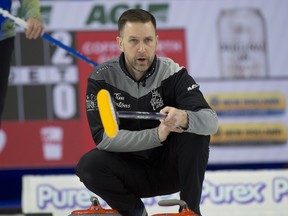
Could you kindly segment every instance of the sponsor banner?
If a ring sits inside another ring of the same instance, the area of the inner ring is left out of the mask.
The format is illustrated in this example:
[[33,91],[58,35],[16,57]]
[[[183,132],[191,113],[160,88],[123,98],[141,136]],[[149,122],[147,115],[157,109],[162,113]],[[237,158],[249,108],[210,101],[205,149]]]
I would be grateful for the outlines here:
[[276,79],[264,80],[252,79],[254,80],[239,80],[229,81],[221,80],[210,82],[204,82],[199,83],[207,101],[213,109],[217,112],[219,119],[219,127],[217,133],[211,136],[211,144],[212,154],[210,154],[210,163],[237,163],[272,162],[283,162],[287,161],[288,147],[288,110],[287,106],[288,90],[286,86],[288,86],[288,80],[285,79],[281,80]]
[[[288,201],[288,170],[264,170],[262,171],[228,171],[206,172],[206,176],[203,187],[201,203],[201,208],[203,215],[211,216],[222,215],[271,215],[284,216],[288,211],[287,201]],[[22,209],[24,213],[39,212],[51,212],[55,215],[60,216],[68,215],[74,210],[87,209],[90,205],[90,198],[95,195],[87,190],[75,175],[39,176],[32,176],[28,175],[23,177]],[[178,207],[161,207],[157,204],[159,200],[168,199],[179,199],[179,193],[170,195],[148,198],[143,199],[149,215],[164,212],[169,213],[178,211]],[[111,208],[102,199],[98,197],[103,208]]]
[[206,172],[206,175],[203,187],[202,194],[201,207],[203,211],[203,215],[211,216],[218,215],[255,215],[259,216],[264,215],[286,215],[288,211],[288,207],[287,203],[288,199],[288,170],[265,170],[261,171],[228,171]]
[[[178,23],[169,18],[171,12],[173,12],[170,8],[177,5],[177,1],[165,1],[161,0],[155,1],[148,0],[144,1],[131,1],[127,0],[121,1],[117,0],[103,1],[99,0],[93,1],[70,1],[69,4],[65,1],[57,1],[41,0],[41,12],[45,26],[48,31],[53,30],[75,30],[79,31],[92,30],[96,31],[109,30],[113,30],[117,29],[117,22],[120,15],[126,10],[130,8],[142,8],[154,14],[155,17],[160,28],[168,25],[171,21],[175,24]],[[19,1],[14,4],[13,14],[17,15],[21,17],[21,10],[19,7]],[[187,6],[188,1],[183,1]],[[65,14],[63,14],[63,9],[65,9]]]
[[270,144],[270,145],[277,144],[287,144],[287,126],[282,123],[273,123],[261,122],[259,123],[242,123],[220,124],[218,131],[215,135],[212,136],[211,140],[211,144],[222,145],[228,144],[229,145],[241,145],[245,144],[252,145],[257,144],[261,145]]
[[233,93],[229,92],[230,93],[223,93],[208,95],[206,97],[207,100],[220,117],[223,116],[230,116],[228,115],[235,116],[247,116],[252,115],[250,116],[261,115],[263,116],[268,115],[275,115],[279,114],[280,115],[285,113],[286,109],[286,100],[285,95],[281,92],[277,92],[272,90],[271,92],[248,92],[236,93],[238,92]]

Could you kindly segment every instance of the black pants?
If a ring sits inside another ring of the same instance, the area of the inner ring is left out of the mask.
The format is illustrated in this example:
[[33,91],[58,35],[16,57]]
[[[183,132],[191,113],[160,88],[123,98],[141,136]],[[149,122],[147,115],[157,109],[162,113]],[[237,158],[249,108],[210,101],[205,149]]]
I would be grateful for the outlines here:
[[180,134],[172,133],[166,141],[163,146],[149,150],[131,153],[115,153],[94,149],[82,156],[76,168],[76,173],[87,188],[105,200],[112,208],[118,210],[123,216],[135,216],[134,210],[144,205],[140,198],[171,194],[180,191],[180,199],[184,200],[192,210],[200,215],[200,211],[199,207],[201,196],[203,180],[208,160],[210,136],[204,136],[188,133],[184,133]]
[[0,128],[1,126],[1,120],[4,107],[7,90],[8,84],[8,80],[10,71],[10,67],[12,55],[14,48],[14,37],[0,41]]

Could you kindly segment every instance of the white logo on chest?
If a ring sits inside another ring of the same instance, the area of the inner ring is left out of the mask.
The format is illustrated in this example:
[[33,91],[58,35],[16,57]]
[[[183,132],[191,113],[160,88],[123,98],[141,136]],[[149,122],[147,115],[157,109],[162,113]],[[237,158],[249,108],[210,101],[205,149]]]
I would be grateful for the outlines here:
[[129,108],[132,106],[129,104],[124,103],[125,97],[120,95],[122,94],[120,93],[114,93],[114,96],[115,106],[121,108]]
[[153,110],[155,110],[160,107],[163,107],[164,105],[163,100],[160,94],[157,90],[153,90],[151,91],[152,95],[150,102],[152,106]]

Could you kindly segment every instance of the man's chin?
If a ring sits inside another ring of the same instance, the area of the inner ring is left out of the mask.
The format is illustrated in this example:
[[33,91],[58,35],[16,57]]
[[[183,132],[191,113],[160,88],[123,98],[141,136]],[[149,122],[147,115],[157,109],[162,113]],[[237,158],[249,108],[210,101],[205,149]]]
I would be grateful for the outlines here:
[[141,67],[142,66],[134,68],[139,72],[143,73],[147,71],[148,69],[148,67],[147,66],[143,67],[145,66]]

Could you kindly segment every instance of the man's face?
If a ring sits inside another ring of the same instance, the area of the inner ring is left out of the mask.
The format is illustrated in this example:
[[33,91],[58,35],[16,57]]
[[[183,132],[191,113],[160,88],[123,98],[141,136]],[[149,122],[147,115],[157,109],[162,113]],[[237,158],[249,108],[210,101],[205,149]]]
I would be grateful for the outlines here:
[[144,23],[138,22],[127,22],[124,27],[120,35],[117,39],[118,45],[120,49],[124,54],[127,68],[129,72],[138,81],[151,65],[155,56],[158,40],[158,36],[156,36],[156,32],[154,27],[151,22]]

